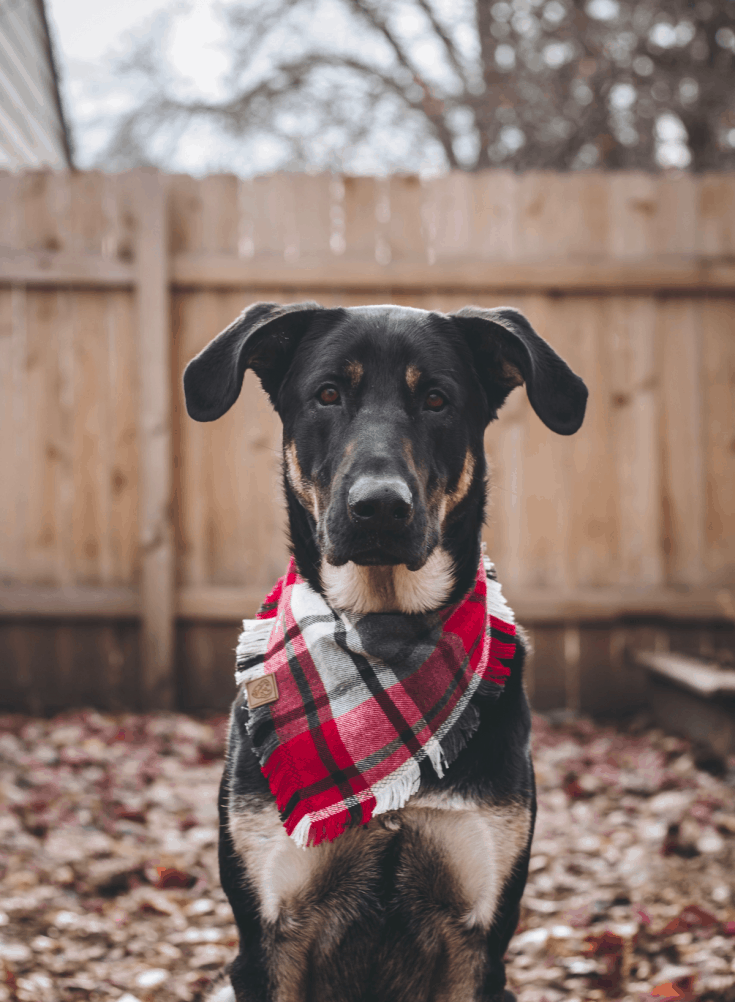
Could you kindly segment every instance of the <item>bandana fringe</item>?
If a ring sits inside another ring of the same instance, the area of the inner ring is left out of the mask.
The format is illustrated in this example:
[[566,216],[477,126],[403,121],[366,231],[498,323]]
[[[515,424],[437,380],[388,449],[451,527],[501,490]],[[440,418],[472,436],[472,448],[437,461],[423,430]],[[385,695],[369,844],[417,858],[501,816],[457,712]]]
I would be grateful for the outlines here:
[[494,566],[488,557],[483,557],[483,561],[487,576],[487,584],[486,601],[488,613],[508,623],[515,623],[515,618],[514,613],[504,597],[500,583],[494,577]]
[[399,809],[404,806],[409,798],[418,791],[420,784],[420,767],[413,759],[405,764],[403,771],[392,777],[382,787],[377,784],[373,789],[376,803],[372,813],[376,815]]
[[312,822],[311,816],[307,814],[300,820],[292,832],[291,837],[296,844],[301,848],[306,849],[308,846],[311,832]]
[[236,651],[236,657],[238,665],[256,658],[259,659],[259,663],[251,667],[238,670],[235,674],[236,681],[238,685],[262,676],[267,672],[264,661],[267,650],[268,640],[273,628],[273,621],[268,619],[262,620],[243,620],[243,632],[239,635]]

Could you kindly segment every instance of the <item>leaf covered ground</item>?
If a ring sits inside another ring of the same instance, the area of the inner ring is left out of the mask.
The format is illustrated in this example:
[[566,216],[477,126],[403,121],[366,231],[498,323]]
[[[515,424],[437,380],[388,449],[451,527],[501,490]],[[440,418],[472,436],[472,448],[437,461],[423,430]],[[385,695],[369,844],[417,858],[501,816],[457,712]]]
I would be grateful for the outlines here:
[[[195,1002],[236,948],[236,929],[216,875],[216,803],[226,724],[222,718],[206,722],[175,714],[108,716],[85,711],[45,720],[18,716],[0,717],[0,1002],[101,1002],[109,999]],[[534,755],[539,791],[539,817],[521,924],[509,952],[508,977],[521,1002],[602,999],[735,1001],[735,764],[697,756],[687,742],[642,725],[622,729],[581,720],[556,723],[535,718]]]

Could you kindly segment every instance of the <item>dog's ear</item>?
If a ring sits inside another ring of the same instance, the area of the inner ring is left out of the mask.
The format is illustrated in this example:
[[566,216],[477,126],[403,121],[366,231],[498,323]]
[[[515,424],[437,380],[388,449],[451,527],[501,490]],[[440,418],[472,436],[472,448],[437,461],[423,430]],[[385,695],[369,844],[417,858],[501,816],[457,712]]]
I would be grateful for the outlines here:
[[193,419],[204,422],[215,420],[229,410],[239,396],[246,368],[252,368],[256,373],[275,407],[279,389],[299,341],[323,307],[314,302],[284,305],[260,301],[250,306],[231,324],[211,341],[186,367],[183,378],[187,412]]
[[525,383],[529,399],[537,415],[550,429],[559,434],[570,435],[579,429],[583,421],[588,393],[585,384],[543,338],[535,332],[523,314],[510,307],[487,309],[476,307],[467,307],[449,316],[457,323],[467,339],[474,356],[477,372],[487,396],[492,419],[514,386]]

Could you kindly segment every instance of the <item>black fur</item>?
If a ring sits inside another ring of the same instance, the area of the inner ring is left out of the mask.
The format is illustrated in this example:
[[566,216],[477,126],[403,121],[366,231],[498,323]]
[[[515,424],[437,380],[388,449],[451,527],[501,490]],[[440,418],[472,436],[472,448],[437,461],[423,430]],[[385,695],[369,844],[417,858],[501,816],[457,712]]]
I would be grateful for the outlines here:
[[[249,309],[190,363],[184,376],[187,409],[196,420],[215,420],[236,401],[246,368],[254,368],[283,422],[286,465],[284,480],[293,552],[302,575],[323,595],[322,564],[422,568],[439,545],[451,557],[453,584],[445,602],[458,601],[471,587],[477,566],[485,500],[484,431],[511,390],[523,381],[536,414],[556,433],[571,434],[581,426],[588,391],[517,310],[468,308],[451,315],[394,307],[323,309],[313,302],[286,307],[260,302]],[[248,711],[241,694],[234,705],[227,763],[220,796],[220,875],[240,931],[240,952],[229,971],[237,1002],[422,1002],[459,997],[485,1002],[508,1002],[503,956],[517,923],[520,899],[525,885],[535,813],[535,785],[529,749],[530,712],[521,681],[525,649],[521,634],[509,680],[497,701],[475,696],[481,724],[441,780],[425,760],[420,793],[451,794],[495,812],[513,805],[524,819],[524,835],[488,929],[460,922],[465,905],[450,851],[400,811],[392,826],[386,816],[338,839],[328,867],[317,867],[275,920],[265,918],[258,895],[258,879],[237,849],[231,826],[244,812],[255,826],[273,810],[273,799],[251,747],[245,726]],[[379,519],[371,506],[355,504],[355,490],[361,498],[388,498]]]

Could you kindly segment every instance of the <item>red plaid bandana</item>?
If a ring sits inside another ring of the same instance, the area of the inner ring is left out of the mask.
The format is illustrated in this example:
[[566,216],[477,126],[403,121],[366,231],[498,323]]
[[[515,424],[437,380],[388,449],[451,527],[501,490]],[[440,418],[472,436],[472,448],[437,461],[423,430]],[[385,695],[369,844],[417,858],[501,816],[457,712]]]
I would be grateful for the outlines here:
[[428,758],[439,777],[464,747],[479,725],[479,710],[470,701],[479,689],[485,698],[501,694],[515,650],[515,626],[489,561],[481,559],[473,589],[460,603],[431,614],[372,613],[356,617],[337,612],[300,577],[292,558],[287,572],[267,598],[254,621],[245,621],[237,652],[237,682],[246,684],[250,706],[247,727],[255,752],[274,795],[286,830],[302,847],[334,839],[348,827],[368,822],[372,816],[401,807],[420,786],[420,761]]

